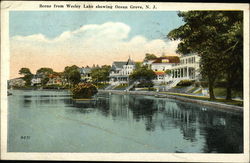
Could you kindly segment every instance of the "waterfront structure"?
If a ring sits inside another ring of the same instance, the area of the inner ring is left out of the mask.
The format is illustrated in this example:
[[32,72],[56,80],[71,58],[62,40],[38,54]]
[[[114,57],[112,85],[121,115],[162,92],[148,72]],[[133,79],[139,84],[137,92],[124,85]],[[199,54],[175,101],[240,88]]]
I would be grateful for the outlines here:
[[200,58],[197,54],[186,54],[188,55],[176,56],[170,56],[160,57],[155,59],[147,60],[143,62],[143,65],[146,65],[154,71],[157,76],[153,81],[156,84],[160,84],[173,83],[173,81],[176,85],[180,80],[196,80],[200,78],[199,66]]
[[124,61],[122,62],[117,61],[113,62],[110,72],[109,76],[110,80],[110,84],[112,85],[125,84],[129,82],[129,76],[133,71],[135,68],[135,62],[130,59],[130,56],[129,58],[125,63]]
[[91,74],[91,70],[93,70],[89,67],[87,65],[84,69],[84,67],[80,68],[79,69],[81,77],[81,81],[84,82],[91,82],[92,81]]

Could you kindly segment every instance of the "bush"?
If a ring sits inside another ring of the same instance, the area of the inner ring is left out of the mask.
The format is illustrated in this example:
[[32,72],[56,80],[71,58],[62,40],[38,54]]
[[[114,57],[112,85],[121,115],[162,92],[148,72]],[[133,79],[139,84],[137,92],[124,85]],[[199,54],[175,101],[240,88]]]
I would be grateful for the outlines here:
[[189,86],[195,83],[194,82],[193,80],[182,80],[176,85],[179,86]]
[[152,81],[148,81],[145,80],[141,81],[140,81],[139,85],[138,83],[136,87],[140,88],[149,87],[153,87],[154,85]]
[[90,98],[98,92],[96,86],[92,84],[88,83],[80,83],[76,85],[75,84],[74,88],[71,89],[72,95],[73,93],[73,98]]

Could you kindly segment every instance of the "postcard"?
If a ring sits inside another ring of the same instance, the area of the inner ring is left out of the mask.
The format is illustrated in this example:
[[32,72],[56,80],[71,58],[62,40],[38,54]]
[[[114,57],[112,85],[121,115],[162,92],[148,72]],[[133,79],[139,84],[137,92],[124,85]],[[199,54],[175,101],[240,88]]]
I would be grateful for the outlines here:
[[249,162],[249,4],[205,3],[170,3],[148,2],[98,2],[36,1],[1,1],[1,8],[1,160],[72,160],[95,161],[150,161],[207,162]]

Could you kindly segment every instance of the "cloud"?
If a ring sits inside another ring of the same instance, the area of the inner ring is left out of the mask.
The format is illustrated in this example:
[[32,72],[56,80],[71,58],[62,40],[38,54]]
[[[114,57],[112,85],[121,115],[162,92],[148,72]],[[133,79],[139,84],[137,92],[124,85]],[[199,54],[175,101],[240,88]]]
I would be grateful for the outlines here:
[[18,75],[18,70],[22,67],[28,67],[34,72],[41,67],[50,67],[57,71],[63,71],[64,66],[75,64],[79,66],[83,66],[97,64],[101,65],[106,64],[110,64],[116,60],[125,60],[130,56],[137,61],[141,61],[144,57],[146,53],[153,53],[159,56],[163,53],[168,54],[175,54],[175,50],[177,46],[178,42],[166,42],[160,39],[149,40],[143,36],[139,35],[129,38],[129,34],[131,30],[129,25],[119,22],[107,22],[103,24],[95,24],[85,25],[73,31],[66,31],[54,38],[48,38],[42,34],[37,34],[26,36],[15,36],[10,39],[10,51],[11,55],[10,59],[11,63],[11,77]]

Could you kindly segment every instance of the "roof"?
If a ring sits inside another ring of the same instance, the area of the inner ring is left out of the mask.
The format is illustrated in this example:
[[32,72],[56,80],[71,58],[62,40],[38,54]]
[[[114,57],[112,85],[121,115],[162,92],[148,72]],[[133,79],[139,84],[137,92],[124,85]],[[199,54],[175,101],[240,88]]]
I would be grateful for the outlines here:
[[165,72],[163,71],[155,71],[155,74],[158,75],[165,75]]
[[113,61],[112,68],[110,69],[117,68],[122,68],[124,64],[125,66],[127,62],[119,62],[115,61],[114,63]]
[[127,65],[135,65],[135,63],[129,58],[126,64]]
[[91,73],[91,68],[87,67],[85,68],[80,68],[80,73]]
[[114,61],[112,65],[111,70],[116,70],[114,69],[118,68],[122,69],[124,65],[135,65],[135,62],[133,61],[129,58],[126,62],[122,61]]
[[155,60],[153,63],[180,63],[180,60],[178,56],[168,56],[164,57],[160,57],[156,59]]

